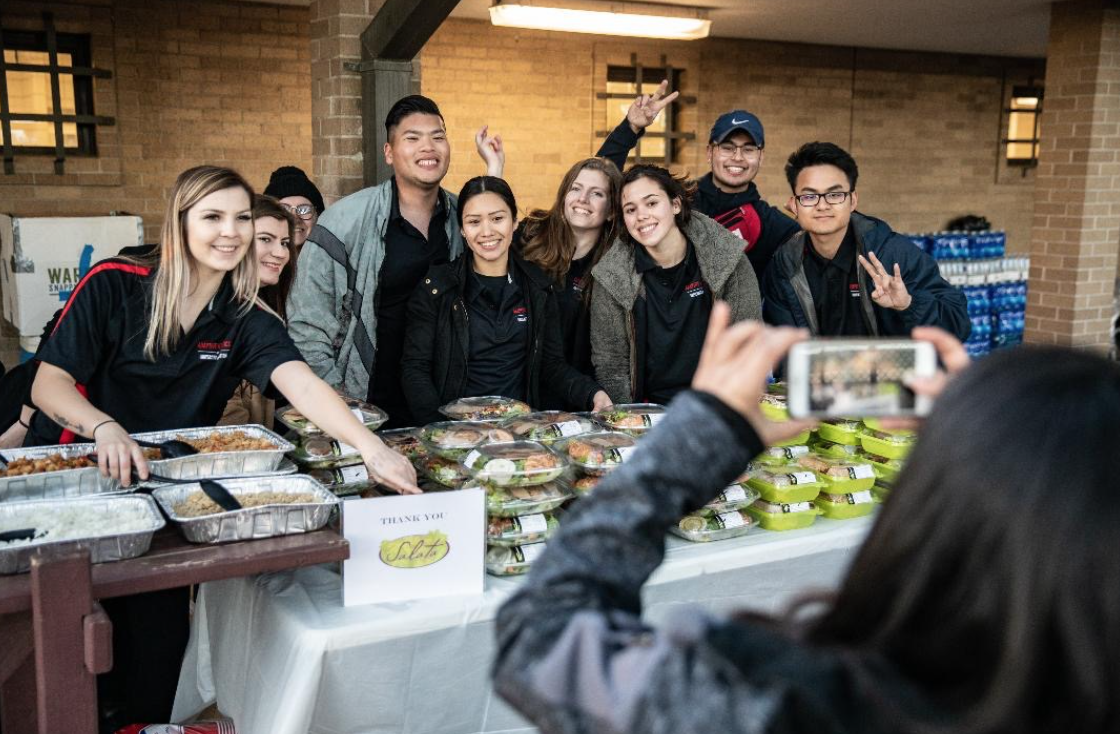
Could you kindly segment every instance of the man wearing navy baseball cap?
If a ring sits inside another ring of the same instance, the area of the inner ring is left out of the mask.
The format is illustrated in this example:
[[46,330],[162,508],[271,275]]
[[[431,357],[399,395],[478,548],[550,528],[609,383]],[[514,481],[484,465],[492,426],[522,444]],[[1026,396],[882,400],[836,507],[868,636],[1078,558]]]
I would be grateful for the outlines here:
[[[693,208],[711,217],[745,241],[744,250],[753,265],[760,282],[767,266],[779,246],[799,229],[798,223],[761,198],[754,181],[763,160],[765,142],[763,125],[757,116],[743,110],[735,110],[719,116],[711,129],[707,151],[710,172],[697,180],[697,193]],[[596,155],[612,160],[621,170],[630,151],[664,107],[677,98],[678,92],[667,94],[668,82],[663,82],[653,94],[639,96],[628,110],[627,116],[606,139]]]

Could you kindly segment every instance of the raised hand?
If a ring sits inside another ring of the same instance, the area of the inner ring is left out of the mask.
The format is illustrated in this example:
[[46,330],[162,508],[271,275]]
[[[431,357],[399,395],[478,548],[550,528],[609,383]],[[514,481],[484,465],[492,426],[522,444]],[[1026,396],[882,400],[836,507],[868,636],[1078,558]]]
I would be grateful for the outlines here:
[[496,134],[492,136],[488,135],[488,124],[477,132],[475,137],[476,147],[478,153],[487,166],[487,175],[501,177],[504,171],[505,155],[503,144],[500,135]]
[[859,263],[867,272],[875,284],[875,288],[871,295],[874,302],[881,307],[902,311],[906,310],[911,305],[912,299],[902,278],[899,265],[895,262],[892,276],[886,269],[873,252],[869,252],[867,259],[862,255],[858,255]]
[[627,110],[627,120],[635,134],[652,124],[663,109],[674,101],[679,95],[679,91],[668,93],[668,80],[663,80],[652,94],[638,96]]

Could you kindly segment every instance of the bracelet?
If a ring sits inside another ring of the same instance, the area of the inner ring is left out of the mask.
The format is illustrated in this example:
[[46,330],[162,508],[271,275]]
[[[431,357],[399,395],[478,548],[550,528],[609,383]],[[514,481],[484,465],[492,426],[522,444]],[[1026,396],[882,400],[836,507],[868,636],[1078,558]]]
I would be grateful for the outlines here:
[[18,424],[26,429],[30,428],[29,424],[24,422],[21,417],[17,419]]
[[100,422],[91,430],[90,437],[96,440],[96,430],[102,426],[109,423],[116,423],[118,421],[111,419]]

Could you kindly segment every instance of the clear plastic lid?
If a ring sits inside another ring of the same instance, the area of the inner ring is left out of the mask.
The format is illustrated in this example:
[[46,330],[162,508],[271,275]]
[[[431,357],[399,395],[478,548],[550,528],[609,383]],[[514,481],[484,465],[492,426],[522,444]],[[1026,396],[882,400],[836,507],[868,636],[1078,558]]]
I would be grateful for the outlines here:
[[462,459],[462,464],[477,480],[502,486],[528,486],[550,482],[560,477],[568,467],[568,459],[555,453],[539,442],[527,441],[483,444],[472,450]]
[[907,429],[884,429],[881,418],[864,418],[863,422],[865,427],[870,430],[902,436],[915,436],[915,431]]
[[797,464],[814,472],[834,482],[865,480],[874,480],[875,476],[872,466],[864,462],[836,459],[830,459],[810,454],[798,459]]
[[753,527],[756,521],[741,508],[729,511],[703,516],[696,514],[687,515],[679,521],[677,525],[670,528],[671,532],[677,536],[693,542],[708,542],[727,539],[743,535]]
[[778,421],[788,421],[790,417],[787,405],[787,397],[783,394],[777,394],[765,393],[760,396],[759,401],[761,410],[764,416],[771,420]]
[[[340,396],[355,417],[371,430],[375,430],[385,423],[389,417],[385,411],[374,405],[350,397]],[[292,406],[287,406],[276,411],[275,417],[281,424],[303,436],[315,436],[323,434],[322,430]]]
[[569,486],[560,480],[533,486],[501,486],[490,484],[483,485],[487,495],[487,513],[492,516],[508,517],[547,512],[555,509],[571,498],[573,494]]
[[861,460],[896,472],[901,470],[904,465],[904,461],[896,458],[889,458],[872,453],[861,449],[858,456]]
[[458,462],[438,456],[430,455],[415,460],[414,465],[422,475],[444,487],[455,489],[465,486],[471,479]]
[[763,464],[786,464],[797,460],[797,459],[810,453],[810,448],[806,445],[793,445],[791,446],[772,446],[763,451],[759,456],[755,458],[755,462]]
[[538,441],[547,444],[564,439],[602,430],[590,417],[564,411],[541,411],[507,420],[501,425],[507,429],[518,439]]
[[440,412],[452,420],[463,421],[499,420],[528,414],[532,412],[529,405],[521,401],[499,396],[480,396],[463,398],[451,402],[441,407]]
[[643,434],[655,425],[663,418],[666,409],[662,405],[647,403],[634,403],[630,404],[616,404],[609,408],[594,413],[595,419],[612,430],[638,435]]
[[864,429],[864,435],[893,444],[900,445],[909,445],[916,442],[916,435],[912,433],[893,433],[868,429]]
[[830,503],[838,505],[850,505],[869,504],[875,501],[871,490],[863,490],[863,491],[841,494],[826,493],[822,491],[814,502],[823,503]]
[[429,424],[420,429],[420,441],[429,452],[448,459],[459,460],[482,443],[514,441],[513,433],[492,422],[476,421],[442,421]]
[[604,432],[567,439],[556,444],[555,449],[568,457],[573,464],[585,472],[595,474],[602,474],[624,463],[636,448],[636,439],[629,434],[618,432]]
[[312,468],[330,468],[349,465],[363,462],[359,450],[348,444],[324,437],[307,437],[288,455],[305,467]]
[[495,546],[489,547],[486,554],[486,569],[488,573],[498,576],[508,576],[524,574],[528,571],[532,564],[545,550],[546,542],[534,543],[511,547]]
[[538,542],[548,539],[559,526],[559,519],[555,513],[537,513],[518,517],[504,517],[494,516],[489,519],[487,529],[487,543],[492,546],[512,546]]
[[758,499],[750,506],[761,513],[780,515],[785,514],[810,513],[817,513],[816,505],[812,501],[808,501],[788,503],[776,503],[767,501],[763,499]]
[[411,460],[427,455],[427,450],[419,438],[420,429],[414,428],[402,428],[379,432],[378,437],[385,443],[387,447]]
[[819,488],[820,482],[814,471],[798,471],[796,467],[791,467],[792,471],[784,472],[776,470],[760,470],[754,473],[749,480],[752,484],[757,483],[775,488],[802,487],[810,486]]
[[367,469],[363,463],[354,465],[329,469],[315,469],[308,471],[308,475],[315,479],[332,491],[337,494],[339,489],[350,488],[362,488],[368,486],[372,486]]
[[748,506],[760,497],[759,492],[745,484],[732,484],[723,490],[719,495],[695,513],[706,517],[716,514],[739,510]]
[[577,496],[582,497],[590,494],[602,479],[600,475],[586,475],[577,479],[571,483],[571,488]]
[[843,418],[830,418],[828,419],[822,419],[820,423],[827,424],[843,431],[854,433],[860,429],[861,421]]
[[833,458],[849,458],[857,456],[859,452],[859,446],[850,444],[841,444],[830,441],[826,439],[819,439],[810,444],[811,451],[816,454]]

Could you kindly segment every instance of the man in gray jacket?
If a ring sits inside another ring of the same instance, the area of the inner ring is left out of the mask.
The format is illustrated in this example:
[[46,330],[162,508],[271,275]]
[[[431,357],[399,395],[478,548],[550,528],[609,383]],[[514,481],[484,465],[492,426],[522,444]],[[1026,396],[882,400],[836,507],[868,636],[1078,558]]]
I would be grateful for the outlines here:
[[[397,100],[387,115],[384,155],[394,174],[389,180],[349,195],[323,212],[303,249],[288,306],[290,334],[311,368],[323,379],[349,396],[370,400],[390,413],[390,426],[412,425],[400,383],[400,361],[403,350],[407,301],[432,264],[454,260],[464,248],[456,222],[456,197],[440,187],[451,160],[444,119],[434,101],[416,94]],[[478,140],[492,176],[502,174],[500,143],[482,133]]]

